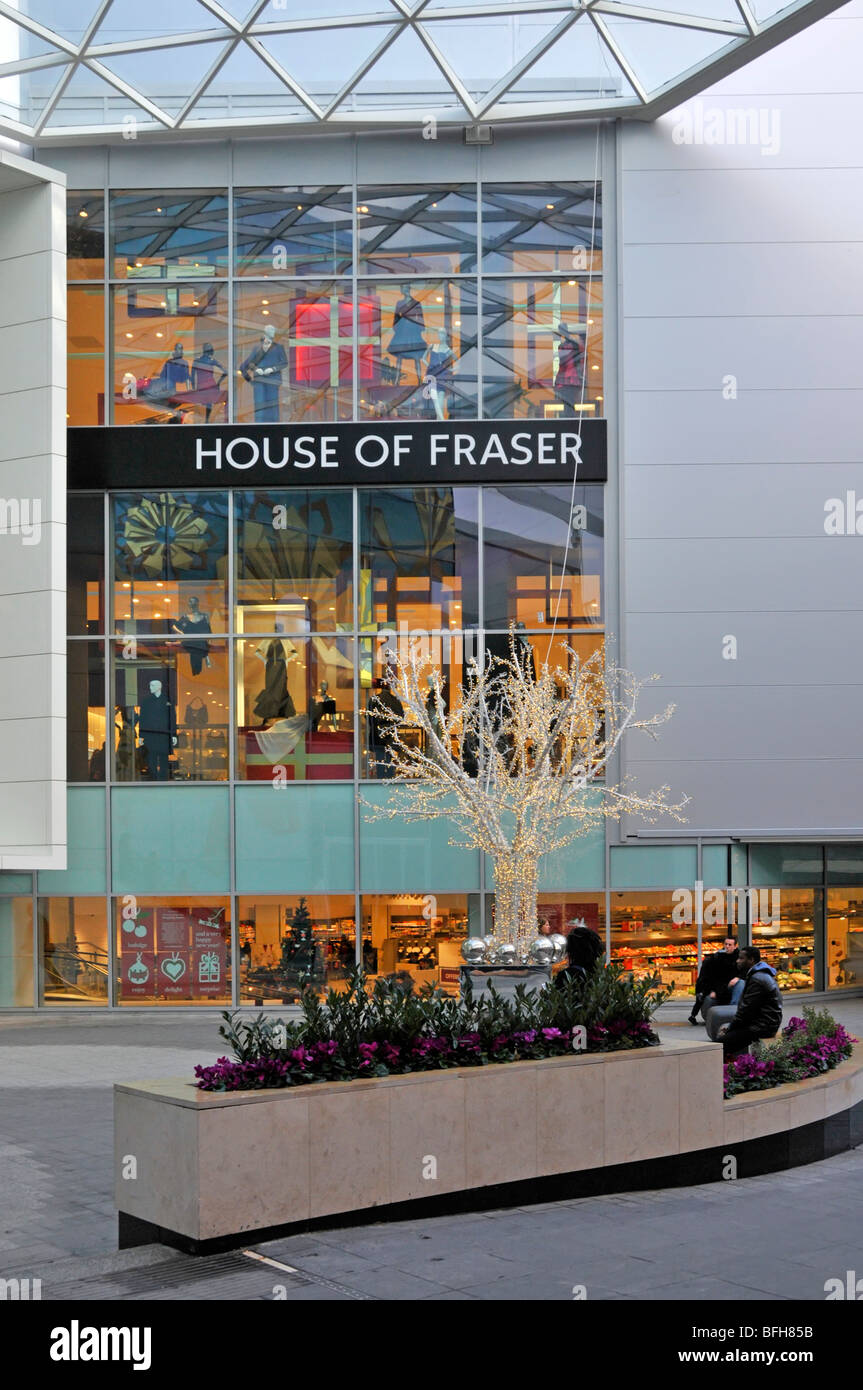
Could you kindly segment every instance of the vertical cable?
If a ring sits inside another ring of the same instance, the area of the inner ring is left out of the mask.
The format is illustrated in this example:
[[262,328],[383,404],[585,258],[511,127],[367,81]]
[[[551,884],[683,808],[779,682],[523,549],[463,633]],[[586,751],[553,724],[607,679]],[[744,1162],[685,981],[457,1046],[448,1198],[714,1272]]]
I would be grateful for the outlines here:
[[[359,629],[359,489],[354,487],[352,493],[352,616],[353,634],[352,639],[354,670],[353,693],[353,720],[354,742],[353,769],[354,813],[353,821],[355,932],[355,960],[358,965],[362,962],[361,846],[360,841],[361,826],[360,803],[360,762],[362,754],[360,731],[359,682],[362,659],[361,639]],[[371,639],[371,646],[373,667],[374,644]]]
[[[551,630],[549,634],[545,660],[547,666],[558,623],[558,619],[563,593],[572,532],[572,515],[577,484],[579,453],[577,450],[573,473],[569,512],[566,527],[566,539],[559,586]],[[591,262],[587,280],[588,287],[588,307],[593,283],[592,263],[595,246],[595,236],[599,183],[599,161],[601,124],[597,121],[596,131],[590,247]],[[589,306],[585,328],[579,420],[579,426],[583,421],[587,381],[590,328]]]

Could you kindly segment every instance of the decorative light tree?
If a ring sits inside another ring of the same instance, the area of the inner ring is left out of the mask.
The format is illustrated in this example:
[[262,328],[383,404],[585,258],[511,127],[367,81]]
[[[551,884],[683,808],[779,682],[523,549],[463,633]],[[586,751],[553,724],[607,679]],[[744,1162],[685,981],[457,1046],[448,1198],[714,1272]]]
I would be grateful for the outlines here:
[[568,669],[543,664],[537,674],[524,656],[524,643],[511,631],[509,658],[490,658],[483,669],[473,658],[454,698],[445,699],[441,674],[426,657],[420,640],[405,644],[400,652],[387,651],[388,683],[404,714],[372,701],[372,712],[385,728],[390,795],[385,805],[369,806],[369,819],[450,820],[462,832],[449,843],[484,851],[493,862],[495,885],[495,940],[465,945],[468,963],[550,963],[552,948],[537,935],[538,870],[541,857],[570,845],[606,819],[635,814],[651,822],[665,815],[679,821],[685,801],[671,804],[667,785],[640,795],[626,782],[615,785],[605,779],[610,761],[625,734],[640,730],[652,737],[673,713],[673,705],[648,718],[636,718],[639,695],[648,682],[611,663],[602,649],[583,659],[567,645]]

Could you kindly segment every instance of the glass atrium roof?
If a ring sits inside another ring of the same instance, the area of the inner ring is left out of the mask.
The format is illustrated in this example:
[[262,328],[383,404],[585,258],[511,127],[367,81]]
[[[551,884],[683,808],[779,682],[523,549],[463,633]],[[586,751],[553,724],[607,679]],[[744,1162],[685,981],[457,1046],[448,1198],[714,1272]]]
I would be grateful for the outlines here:
[[771,0],[635,0],[503,0],[484,4],[465,0],[0,0],[0,133],[19,140],[49,142],[136,135],[139,130],[222,132],[289,127],[380,128],[434,120],[447,125],[619,115],[651,119],[839,6],[842,0],[799,0],[790,6]]

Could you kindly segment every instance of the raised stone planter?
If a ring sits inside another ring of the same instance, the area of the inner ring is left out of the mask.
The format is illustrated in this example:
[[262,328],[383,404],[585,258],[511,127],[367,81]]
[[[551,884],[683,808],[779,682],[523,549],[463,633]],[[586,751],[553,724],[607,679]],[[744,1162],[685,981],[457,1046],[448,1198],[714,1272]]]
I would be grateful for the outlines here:
[[335,1224],[364,1212],[406,1218],[433,1197],[431,1208],[503,1205],[722,1179],[733,1154],[741,1177],[810,1162],[863,1143],[863,1050],[821,1078],[722,1100],[722,1047],[698,1042],[639,1050],[405,1075],[276,1091],[207,1093],[180,1079],[115,1085],[115,1189],[122,1246],[158,1240],[200,1253],[247,1242],[312,1222]]
[[[273,1091],[206,1093],[183,1081],[142,1082],[115,1086],[116,1199],[124,1245],[159,1236],[193,1248],[214,1240],[356,1211],[680,1153],[722,1140],[722,1055],[719,1047],[670,1043],[657,1048],[432,1072]],[[123,1178],[129,1155],[135,1159],[136,1178]]]

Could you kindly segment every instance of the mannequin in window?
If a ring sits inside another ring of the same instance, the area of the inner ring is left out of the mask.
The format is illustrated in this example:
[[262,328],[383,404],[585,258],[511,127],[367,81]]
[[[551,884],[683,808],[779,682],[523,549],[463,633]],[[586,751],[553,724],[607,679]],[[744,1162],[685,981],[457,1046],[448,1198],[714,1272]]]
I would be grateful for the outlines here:
[[227,379],[227,371],[216,359],[212,343],[205,343],[201,354],[194,362],[191,369],[191,384],[200,404],[205,405],[205,422],[209,423],[214,408],[226,400],[226,389],[222,391],[222,383]]
[[165,394],[171,395],[176,394],[181,386],[185,391],[189,386],[191,378],[190,368],[184,356],[184,348],[182,343],[178,342],[174,346],[172,355],[163,365],[160,374],[160,381],[163,385]]
[[445,329],[437,329],[437,343],[429,348],[426,360],[426,389],[433,403],[437,420],[448,419],[448,404],[453,387],[455,357]]
[[369,771],[371,776],[379,778],[390,778],[394,775],[390,755],[393,726],[385,711],[391,712],[399,722],[404,716],[404,706],[391,691],[390,684],[385,678],[375,678],[373,682],[373,692],[367,707],[369,750],[371,765]]
[[331,727],[335,729],[336,704],[334,699],[330,696],[328,682],[325,680],[320,683],[317,699],[312,710],[311,730],[315,731],[322,719],[328,719]]
[[558,365],[555,381],[555,390],[557,395],[566,405],[565,415],[576,416],[575,403],[580,398],[584,377],[584,349],[583,340],[570,334],[568,326],[565,322],[558,322],[556,333],[560,340],[558,347]]
[[277,422],[279,418],[279,397],[282,384],[282,371],[287,365],[287,357],[283,346],[275,341],[276,328],[269,324],[264,330],[259,343],[246,358],[239,368],[239,372],[253,387],[255,423]]
[[136,744],[135,721],[134,710],[126,707],[115,706],[115,723],[114,723],[116,738],[115,765],[116,781],[134,781]]
[[168,780],[170,776],[169,757],[177,743],[176,728],[176,711],[174,706],[163,692],[162,680],[154,679],[149,682],[149,694],[141,700],[138,724],[140,737],[147,751],[151,780]]
[[[287,663],[297,659],[298,653],[293,643],[281,636],[262,640],[254,654],[265,665],[265,684],[257,696],[253,712],[261,721],[261,728],[271,720],[293,717],[296,712],[294,703],[287,687]],[[275,622],[274,627],[276,634],[284,634],[283,623]]]
[[425,324],[423,311],[421,305],[413,296],[408,283],[400,286],[402,297],[397,303],[393,317],[393,333],[387,350],[390,355],[396,359],[398,375],[397,380],[401,379],[402,364],[404,360],[413,360],[417,384],[421,382],[421,364],[427,350],[427,344],[423,336]]
[[181,643],[181,647],[189,656],[191,675],[196,676],[200,673],[204,662],[209,668],[212,664],[209,655],[209,643],[205,640],[200,640],[200,635],[212,633],[208,615],[200,610],[198,597],[193,595],[187,599],[187,611],[182,617],[172,624],[172,630],[185,636],[188,639]]

